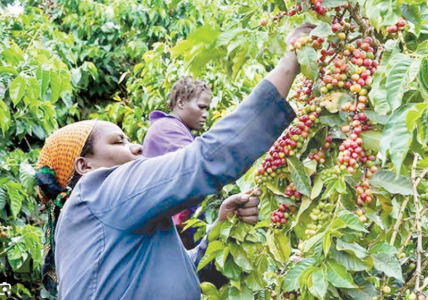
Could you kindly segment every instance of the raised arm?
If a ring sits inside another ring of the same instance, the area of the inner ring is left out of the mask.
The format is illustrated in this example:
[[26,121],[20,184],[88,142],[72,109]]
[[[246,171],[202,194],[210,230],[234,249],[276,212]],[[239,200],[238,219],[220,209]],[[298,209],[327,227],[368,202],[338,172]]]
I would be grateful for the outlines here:
[[[209,131],[183,150],[159,157],[130,162],[113,170],[103,170],[95,171],[81,179],[81,189],[87,189],[80,195],[86,195],[85,199],[94,215],[110,226],[123,230],[138,230],[163,217],[171,216],[184,206],[191,206],[208,194],[214,193],[224,185],[240,177],[253,163],[260,155],[267,151],[274,141],[295,117],[294,111],[270,81],[264,80],[258,85],[250,96],[231,114],[220,121]],[[100,189],[92,189],[101,183]]]

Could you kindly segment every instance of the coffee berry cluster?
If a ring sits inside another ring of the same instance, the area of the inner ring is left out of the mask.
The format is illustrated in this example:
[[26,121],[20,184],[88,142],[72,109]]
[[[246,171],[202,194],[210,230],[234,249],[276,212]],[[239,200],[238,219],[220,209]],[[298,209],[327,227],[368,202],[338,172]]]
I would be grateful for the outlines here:
[[307,45],[312,47],[316,49],[319,49],[322,45],[325,40],[324,38],[313,36],[311,37],[307,36],[303,36],[299,38],[298,39],[294,38],[290,41],[290,51],[293,51],[301,49],[302,47]]
[[2,226],[1,222],[0,224],[0,239],[5,239],[7,236],[6,231],[7,233],[8,228],[6,226]]
[[[283,293],[284,300],[285,299],[297,299],[299,297],[300,293],[300,291],[298,290],[294,292],[287,292]],[[276,291],[272,291],[270,295],[272,299],[273,297],[274,299],[278,297],[278,293]]]
[[372,200],[372,196],[373,192],[371,188],[371,186],[367,179],[365,179],[359,184],[355,187],[358,196],[357,203],[358,205],[362,206],[364,203],[369,204],[370,204]]
[[386,31],[389,33],[396,33],[401,30],[404,30],[407,25],[407,21],[405,19],[401,18],[400,19],[395,25],[391,25],[386,27]]
[[357,208],[354,212],[354,214],[358,216],[360,221],[363,223],[366,223],[367,221],[366,212],[364,208]]
[[322,110],[322,108],[314,104],[314,102],[310,102],[309,104],[297,110],[297,117],[285,132],[278,138],[270,149],[262,164],[256,172],[255,177],[256,184],[271,180],[279,174],[286,171],[287,162],[286,158],[295,155],[297,150],[302,148],[305,141],[309,136],[311,128],[316,124],[320,122],[318,118]]
[[[320,88],[321,93],[325,94],[331,91],[344,89],[360,96],[365,96],[368,94],[368,90],[372,83],[373,79],[372,77],[378,68],[379,62],[374,57],[374,50],[371,46],[374,40],[370,37],[366,37],[365,39],[358,39],[355,44],[346,44],[342,53],[333,54],[336,52],[334,48],[328,50],[324,48],[321,51],[320,61],[323,63],[328,55],[336,55],[333,61],[333,64],[326,66],[328,69],[323,68],[320,70],[322,75],[321,90]],[[346,38],[346,36],[339,35],[338,33],[339,39]],[[362,100],[362,103],[366,104],[368,99]]]
[[293,201],[297,201],[301,199],[301,194],[297,191],[294,183],[292,182],[286,187],[285,194]]
[[308,156],[309,159],[317,161],[319,164],[324,165],[326,161],[326,158],[325,151],[331,148],[333,139],[331,135],[327,135],[325,140],[324,144],[321,149],[317,150],[313,150]]
[[313,82],[313,81],[303,76],[300,76],[297,80],[297,81],[294,85],[294,89],[295,93],[293,96],[294,101],[303,102],[307,103],[311,101],[315,98],[312,92]]
[[323,201],[319,202],[317,206],[312,209],[309,214],[309,216],[312,221],[309,225],[308,223],[306,227],[305,233],[307,236],[307,238],[309,238],[315,234],[317,230],[321,228],[325,222],[330,216],[330,214],[334,208],[334,205],[330,203],[322,202]]
[[283,224],[287,223],[292,215],[291,214],[291,210],[289,206],[285,204],[280,204],[277,210],[271,212],[271,221],[275,227],[276,228],[282,228]]

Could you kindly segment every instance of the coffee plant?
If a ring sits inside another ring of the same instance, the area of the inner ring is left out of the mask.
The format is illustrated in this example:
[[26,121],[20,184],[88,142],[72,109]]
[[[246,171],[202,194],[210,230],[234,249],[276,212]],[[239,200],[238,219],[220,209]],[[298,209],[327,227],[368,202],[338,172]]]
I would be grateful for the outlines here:
[[[212,263],[230,282],[219,288],[208,282],[201,282],[202,298],[207,300],[238,299],[425,299],[428,282],[427,230],[428,182],[425,176],[428,170],[428,4],[423,0],[295,0],[239,1],[211,0],[181,1],[139,0],[7,0],[0,3],[0,237],[0,282],[9,282],[13,299],[53,299],[41,285],[43,234],[42,227],[46,220],[45,208],[38,203],[35,191],[34,167],[42,142],[56,128],[81,119],[96,118],[117,123],[134,142],[141,142],[147,130],[149,113],[156,109],[165,110],[165,97],[179,76],[191,74],[207,81],[214,95],[205,130],[233,110],[277,63],[286,51],[294,51],[300,63],[300,71],[287,98],[298,116],[272,146],[236,184],[227,185],[218,194],[207,197],[185,228],[198,227],[195,239],[203,238],[207,224],[213,223],[222,200],[232,194],[256,186],[261,187],[260,222],[254,226],[241,222],[234,217],[215,226],[209,236],[209,246],[197,269]],[[294,28],[308,22],[316,26],[310,35],[287,41],[287,36]]]
[[[296,53],[302,72],[296,79],[288,99],[297,112],[297,117],[266,153],[238,183],[239,187],[258,186],[263,190],[260,208],[261,222],[251,229],[233,219],[218,225],[209,236],[212,241],[200,268],[213,259],[218,269],[231,280],[229,285],[218,289],[208,283],[201,283],[205,299],[371,299],[425,299],[425,272],[428,265],[424,251],[426,239],[425,181],[427,153],[424,120],[427,96],[427,30],[415,18],[426,18],[427,6],[421,2],[390,3],[324,0],[320,1],[288,1],[265,7],[266,13],[251,30],[236,26],[217,33],[217,28],[208,28],[216,37],[207,42],[198,41],[190,36],[175,48],[191,69],[191,60],[201,56],[226,54],[226,58],[220,61],[227,70],[231,62],[239,61],[244,65],[263,60],[267,53],[287,49]],[[310,35],[290,40],[288,45],[278,43],[264,52],[253,55],[250,50],[252,37],[257,36],[260,44],[277,39],[282,41],[291,29],[303,23],[311,23],[317,25]],[[240,50],[247,49],[244,56]]]

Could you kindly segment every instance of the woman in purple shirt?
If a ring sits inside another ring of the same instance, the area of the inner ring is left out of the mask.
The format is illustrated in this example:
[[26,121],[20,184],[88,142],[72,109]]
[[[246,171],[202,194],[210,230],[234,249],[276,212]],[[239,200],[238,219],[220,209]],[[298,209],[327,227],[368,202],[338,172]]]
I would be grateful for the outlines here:
[[[143,142],[143,156],[150,158],[163,155],[167,153],[176,151],[183,148],[193,142],[195,138],[191,130],[199,131],[206,121],[208,112],[212,97],[212,92],[206,83],[198,79],[194,80],[191,76],[183,77],[174,84],[168,96],[167,103],[168,108],[171,112],[171,115],[161,111],[154,111],[149,115],[150,127]],[[182,227],[183,222],[189,219],[190,215],[196,211],[197,206],[194,206],[189,209],[186,209],[173,216],[173,220],[179,231]],[[180,232],[180,236],[186,248],[191,250],[195,245],[193,241],[194,229],[190,228],[187,232]]]

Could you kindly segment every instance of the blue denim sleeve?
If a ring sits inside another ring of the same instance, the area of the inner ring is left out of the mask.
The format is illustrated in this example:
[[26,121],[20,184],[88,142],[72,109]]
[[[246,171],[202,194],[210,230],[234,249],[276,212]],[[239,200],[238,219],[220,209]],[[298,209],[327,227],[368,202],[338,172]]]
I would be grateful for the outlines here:
[[241,103],[235,111],[220,121],[210,130],[182,150],[151,159],[142,159],[128,163],[110,171],[106,174],[94,172],[93,176],[88,176],[85,183],[86,188],[84,200],[94,215],[107,225],[122,230],[140,231],[150,228],[149,224],[171,216],[184,208],[189,207],[202,200],[204,196],[217,192],[223,186],[235,180],[244,174],[259,156],[266,152],[276,139],[295,117],[295,113],[291,107],[277,91],[273,84],[265,79],[257,86],[249,97]]

